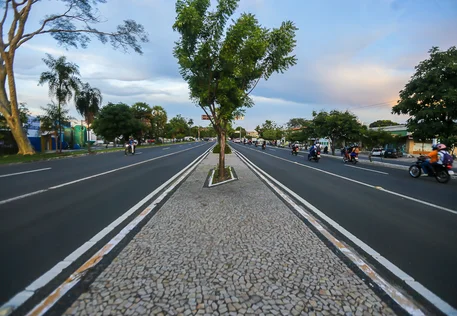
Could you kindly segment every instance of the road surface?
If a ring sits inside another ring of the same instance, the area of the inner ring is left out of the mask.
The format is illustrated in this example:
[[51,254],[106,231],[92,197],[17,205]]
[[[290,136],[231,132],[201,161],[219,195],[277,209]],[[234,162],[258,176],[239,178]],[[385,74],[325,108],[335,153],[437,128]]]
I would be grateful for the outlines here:
[[6,166],[0,166],[0,241],[0,285],[0,306],[82,245],[158,187],[198,157],[214,143],[200,142],[149,148],[137,148],[137,155],[127,156],[122,152]]
[[[356,166],[343,164],[341,160],[323,156],[319,163],[305,161],[303,153],[299,156],[292,156],[289,150],[267,146],[266,150],[250,145],[229,144],[263,170],[303,198],[396,265],[434,293],[453,306],[457,308],[457,180],[452,180],[447,184],[440,184],[433,178],[412,179],[406,171],[390,168],[361,164]],[[442,206],[444,210],[432,205]],[[380,187],[391,192],[382,191]],[[419,203],[419,200],[429,204]]]

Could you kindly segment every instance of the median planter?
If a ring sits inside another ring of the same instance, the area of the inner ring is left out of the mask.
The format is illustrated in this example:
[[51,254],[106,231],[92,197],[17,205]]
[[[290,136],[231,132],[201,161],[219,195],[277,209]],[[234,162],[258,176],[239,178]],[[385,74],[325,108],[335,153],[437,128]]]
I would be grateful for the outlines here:
[[219,176],[218,171],[219,173],[218,167],[211,169],[208,175],[208,177],[205,183],[205,187],[211,188],[212,187],[238,180],[235,170],[231,166],[227,166],[225,169],[225,176],[223,180],[219,179]]

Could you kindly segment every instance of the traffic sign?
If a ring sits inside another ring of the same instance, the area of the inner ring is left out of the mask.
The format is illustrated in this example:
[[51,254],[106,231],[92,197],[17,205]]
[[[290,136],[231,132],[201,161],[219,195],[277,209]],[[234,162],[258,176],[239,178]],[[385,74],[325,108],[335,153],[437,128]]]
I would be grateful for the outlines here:
[[205,114],[206,115],[202,115],[201,118],[203,120],[210,120],[210,116]]

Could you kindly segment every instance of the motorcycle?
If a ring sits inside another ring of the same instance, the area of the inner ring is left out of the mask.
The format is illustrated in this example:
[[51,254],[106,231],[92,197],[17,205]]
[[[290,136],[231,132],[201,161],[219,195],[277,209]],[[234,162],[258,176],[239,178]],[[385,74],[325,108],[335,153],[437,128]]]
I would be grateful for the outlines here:
[[126,144],[125,153],[125,155],[128,155],[129,153],[133,155],[135,154],[135,145]]
[[308,161],[312,161],[313,160],[317,162],[318,163],[321,157],[321,155],[320,151],[316,151],[314,155],[308,156]]
[[[452,169],[452,163],[447,165],[430,165],[428,176],[431,177],[435,177],[438,182],[443,184],[448,182],[454,174],[454,172]],[[422,172],[422,166],[428,157],[420,156],[414,164],[409,167],[409,173],[411,177],[416,178],[420,177]]]
[[357,155],[353,156],[354,155],[347,155],[349,156],[344,156],[343,158],[343,162],[345,163],[349,162],[355,164],[357,164],[358,160],[358,156]]
[[300,148],[296,147],[292,149],[292,155],[298,156],[299,149]]
[[262,146],[262,150],[265,150],[266,149],[266,145],[264,143]]

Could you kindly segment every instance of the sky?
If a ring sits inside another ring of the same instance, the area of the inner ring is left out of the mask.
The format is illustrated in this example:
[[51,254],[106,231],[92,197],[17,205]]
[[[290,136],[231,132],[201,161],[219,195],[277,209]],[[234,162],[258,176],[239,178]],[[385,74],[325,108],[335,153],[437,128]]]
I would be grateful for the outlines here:
[[[285,20],[292,20],[299,29],[296,34],[297,46],[294,53],[298,59],[298,64],[283,74],[275,74],[267,81],[262,80],[252,94],[255,103],[254,107],[247,109],[244,120],[235,122],[250,131],[267,120],[272,120],[279,124],[285,124],[290,118],[299,117],[311,119],[313,111],[349,110],[358,116],[363,123],[368,124],[379,119],[390,119],[399,123],[406,122],[407,116],[391,115],[391,107],[397,102],[399,93],[414,73],[414,67],[429,56],[428,51],[435,45],[444,50],[457,44],[457,0],[240,0],[238,9],[233,18],[244,12],[254,13],[261,24],[269,28],[277,27]],[[106,22],[97,26],[106,31],[114,30],[123,19],[133,19],[144,26],[149,35],[149,42],[143,45],[144,55],[114,50],[109,44],[103,45],[94,38],[87,49],[66,49],[60,46],[48,35],[36,36],[18,49],[15,62],[16,85],[20,102],[25,102],[34,115],[40,113],[40,107],[50,103],[47,86],[38,86],[38,80],[41,73],[47,69],[42,60],[47,52],[56,57],[65,55],[68,60],[79,65],[82,80],[101,90],[104,104],[122,102],[131,105],[137,101],[164,107],[170,118],[178,114],[191,119],[198,125],[207,126],[210,121],[202,121],[201,116],[204,112],[189,100],[187,84],[182,80],[177,63],[172,54],[174,42],[178,40],[178,34],[171,29],[175,19],[175,0],[108,0],[106,4],[99,5],[98,9]],[[62,12],[63,8],[59,0],[39,1],[32,10],[25,30],[34,31],[39,27],[39,23],[46,14]],[[69,103],[71,115],[79,119],[73,103]]]

